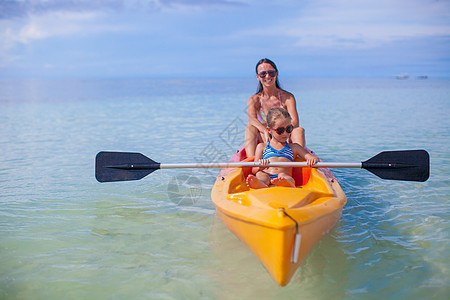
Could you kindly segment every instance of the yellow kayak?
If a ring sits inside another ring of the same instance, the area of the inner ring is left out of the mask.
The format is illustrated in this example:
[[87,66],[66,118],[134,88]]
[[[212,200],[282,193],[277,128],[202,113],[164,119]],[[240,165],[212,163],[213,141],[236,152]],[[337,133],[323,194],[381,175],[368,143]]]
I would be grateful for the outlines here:
[[[342,209],[346,202],[346,197],[339,184],[332,174],[328,169],[304,168],[294,168],[293,175],[297,188],[276,187],[253,190],[246,185],[246,178],[251,171],[250,166],[236,169],[222,169],[213,187],[211,196],[218,215],[226,226],[232,232],[253,251],[277,283],[281,286],[288,284],[296,270],[312,248],[323,236],[327,234],[340,218],[342,213]],[[240,153],[237,159],[241,160],[244,156]]]

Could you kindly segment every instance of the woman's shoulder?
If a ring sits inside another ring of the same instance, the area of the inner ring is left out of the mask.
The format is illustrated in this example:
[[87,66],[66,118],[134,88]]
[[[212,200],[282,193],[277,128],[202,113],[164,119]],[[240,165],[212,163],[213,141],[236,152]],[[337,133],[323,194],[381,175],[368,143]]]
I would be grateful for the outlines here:
[[255,101],[259,101],[260,97],[261,97],[261,93],[257,93],[249,97],[249,102],[250,100]]
[[260,93],[256,93],[258,94],[255,94],[249,97],[248,102],[248,104],[258,105],[259,107],[260,103],[260,95],[261,97]]
[[293,94],[285,90],[282,90],[281,88],[280,93],[281,97],[283,100],[294,99],[295,101],[295,98]]

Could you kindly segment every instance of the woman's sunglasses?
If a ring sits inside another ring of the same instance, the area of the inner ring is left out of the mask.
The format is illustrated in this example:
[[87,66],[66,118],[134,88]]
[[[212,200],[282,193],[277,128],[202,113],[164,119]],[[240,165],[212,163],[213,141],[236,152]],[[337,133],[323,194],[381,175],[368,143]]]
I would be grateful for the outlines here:
[[271,71],[263,71],[258,74],[259,77],[264,78],[265,78],[267,74],[271,77],[275,77],[277,73],[277,71],[273,70],[269,70]]
[[289,125],[285,127],[280,127],[276,129],[272,128],[274,130],[280,135],[284,133],[286,131],[287,133],[291,133],[293,131],[294,127],[291,125]]

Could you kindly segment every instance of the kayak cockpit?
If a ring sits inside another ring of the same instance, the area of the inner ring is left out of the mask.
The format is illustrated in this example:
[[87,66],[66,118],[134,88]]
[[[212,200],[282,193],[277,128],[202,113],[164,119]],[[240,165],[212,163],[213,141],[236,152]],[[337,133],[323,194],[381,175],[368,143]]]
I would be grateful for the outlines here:
[[298,208],[315,203],[321,203],[334,196],[334,190],[327,188],[331,186],[324,177],[311,176],[312,172],[319,172],[310,168],[293,168],[293,176],[297,186],[296,188],[280,187],[275,186],[261,189],[252,189],[247,186],[246,181],[247,176],[251,173],[251,167],[245,167],[231,171],[226,180],[224,186],[224,190],[227,199],[242,205],[247,206],[252,205],[256,207],[278,209],[282,208],[287,209],[293,209]]
[[[303,186],[303,185],[307,184],[310,178],[311,174],[311,168],[295,167],[292,172],[292,176],[294,179],[297,187]],[[253,172],[251,167],[243,167],[242,170],[244,177],[244,182],[248,175],[249,175]],[[243,161],[254,161],[254,160],[253,156],[252,158],[246,159]],[[296,162],[300,162],[305,161],[298,158],[295,159]]]

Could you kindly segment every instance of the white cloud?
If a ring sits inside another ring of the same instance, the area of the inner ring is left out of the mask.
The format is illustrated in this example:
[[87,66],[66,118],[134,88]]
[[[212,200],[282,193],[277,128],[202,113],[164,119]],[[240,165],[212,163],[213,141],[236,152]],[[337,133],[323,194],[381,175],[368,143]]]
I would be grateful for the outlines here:
[[106,25],[103,23],[98,21],[103,18],[103,13],[97,12],[52,12],[45,15],[36,15],[32,16],[28,19],[26,24],[21,27],[18,33],[17,40],[21,42],[26,43],[32,40],[60,36],[66,36],[92,34],[107,32],[121,31],[125,28],[117,25]]
[[23,19],[19,22],[15,22],[15,20],[0,20],[0,38],[2,42],[2,46],[3,50],[9,49],[13,47],[18,43],[26,44],[32,41],[55,36],[60,36],[83,33],[86,29],[87,23],[97,17],[94,13],[55,12],[43,15],[31,15],[28,19]]
[[320,7],[313,13],[314,17],[304,17],[294,21],[290,30],[287,30],[287,34],[299,38],[297,46],[321,46],[328,47],[332,46],[351,47],[371,47],[395,40],[450,34],[450,24],[434,24],[436,17],[444,18],[448,11],[441,11],[438,7],[442,5],[438,1],[433,5],[424,1],[394,1],[388,0],[369,3],[365,1],[352,1],[336,2],[327,6]]
[[233,37],[240,39],[252,36],[278,37],[283,36],[293,40],[293,46],[299,47],[316,48],[373,48],[394,41],[405,39],[450,35],[450,1],[398,0],[379,0],[375,1],[345,0],[340,1],[330,0],[309,1],[305,6],[298,8],[298,18],[279,18],[276,24],[265,26],[260,26],[256,29],[249,29],[237,32]]
[[[335,55],[336,50],[344,50],[338,55],[344,55],[348,49],[381,49],[382,45],[394,49],[404,41],[411,45],[422,45],[425,38],[429,37],[438,44],[440,40],[433,37],[450,37],[450,1],[428,0],[284,0],[277,1],[255,0],[119,0],[110,1],[102,0],[61,1],[57,0],[24,0],[23,5],[17,0],[10,8],[14,13],[1,13],[2,4],[0,0],[0,67],[10,66],[10,69],[25,70],[36,61],[56,69],[62,65],[86,63],[88,65],[101,59],[106,66],[137,55],[141,61],[147,57],[165,59],[174,65],[173,57],[184,57],[188,51],[194,55],[213,56],[219,53],[233,57],[268,55],[280,56],[288,54],[292,57],[305,50],[313,56]],[[92,38],[98,37],[97,52],[102,54],[92,58]],[[117,42],[118,47],[111,48],[111,44]],[[123,64],[127,69],[130,64]],[[424,51],[422,57],[429,52]]]
[[31,14],[27,17],[19,20],[13,19],[6,19],[0,20],[0,66],[10,63],[16,60],[20,57],[20,51],[15,50],[36,41],[56,37],[70,37],[86,35],[92,35],[109,32],[121,32],[134,29],[130,25],[110,24],[104,20],[107,18],[105,13],[97,11],[84,11],[80,12],[72,11],[51,11],[44,14]]

